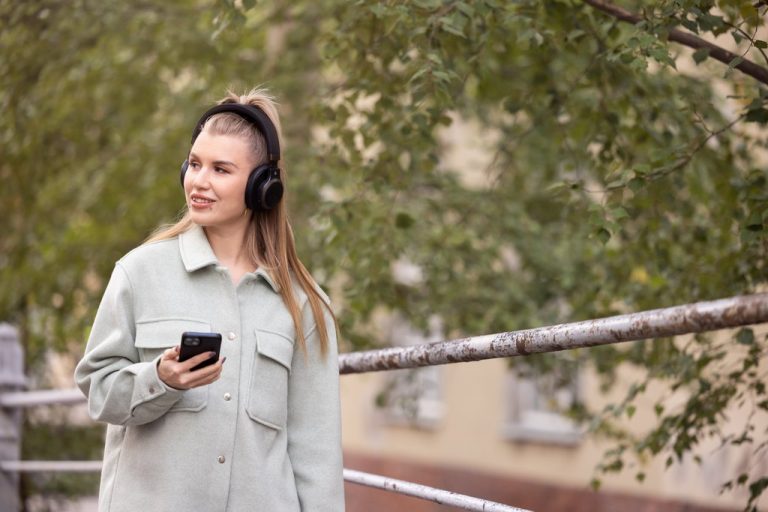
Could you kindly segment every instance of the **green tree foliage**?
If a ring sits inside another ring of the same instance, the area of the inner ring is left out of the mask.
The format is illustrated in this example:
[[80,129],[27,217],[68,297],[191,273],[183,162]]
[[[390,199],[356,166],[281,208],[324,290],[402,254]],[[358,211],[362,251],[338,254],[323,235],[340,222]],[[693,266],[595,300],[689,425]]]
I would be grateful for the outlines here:
[[[170,221],[182,205],[176,171],[187,149],[189,128],[203,106],[220,97],[226,86],[270,85],[283,102],[291,209],[300,253],[323,285],[341,279],[340,316],[347,349],[373,346],[368,320],[376,307],[396,311],[423,328],[430,314],[441,314],[450,337],[520,329],[747,293],[766,283],[767,171],[758,158],[767,150],[768,88],[760,73],[767,73],[764,2],[685,0],[603,2],[570,0],[358,2],[326,0],[285,4],[221,1],[31,3],[0,1],[0,43],[7,57],[0,62],[1,200],[6,207],[0,247],[0,316],[23,326],[32,369],[45,349],[80,351],[111,264],[161,221]],[[601,411],[573,411],[616,442],[600,469],[607,472],[635,466],[650,456],[669,457],[669,465],[698,450],[702,439],[716,437],[725,445],[751,445],[755,459],[766,454],[766,433],[754,430],[768,414],[764,365],[766,341],[745,329],[726,342],[699,335],[686,344],[660,340],[525,360],[542,371],[555,364],[593,364],[608,389],[622,364],[642,368],[644,376],[623,402]],[[640,396],[652,381],[688,393],[681,408],[656,407],[658,426],[640,437],[625,430]],[[479,169],[452,160],[442,132],[465,122],[492,159]],[[754,412],[740,436],[722,433],[728,408],[741,404]],[[723,484],[750,490],[749,509],[766,486],[766,474],[744,473]],[[394,279],[392,265],[404,259],[420,266],[423,275],[417,284]]]
[[[330,167],[352,169],[346,176],[327,175],[342,196],[331,210],[331,245],[348,245],[345,269],[355,276],[345,287],[349,302],[348,329],[363,340],[367,334],[355,324],[383,302],[421,326],[431,312],[441,312],[453,336],[518,329],[746,293],[766,282],[766,169],[757,160],[766,147],[766,43],[756,37],[768,7],[745,2],[664,2],[590,6],[578,1],[452,2],[427,1],[344,4],[337,8],[338,29],[329,35],[323,49],[330,62],[340,70],[331,91],[338,103],[328,111]],[[767,344],[746,329],[724,344],[702,335],[685,345],[664,340],[577,353],[576,364],[594,363],[607,390],[623,363],[644,369],[646,379],[632,386],[626,399],[599,412],[576,407],[574,413],[617,442],[598,470],[610,473],[632,465],[643,480],[642,461],[652,456],[667,456],[667,466],[696,451],[703,439],[715,436],[725,445],[749,445],[754,462],[765,456],[767,432],[754,430],[766,420],[765,369],[758,366]],[[456,116],[475,122],[496,153],[486,169],[460,169],[447,159],[436,133]],[[684,407],[667,410],[657,404],[658,426],[641,436],[625,429],[636,409],[635,400],[653,380],[688,393]],[[739,56],[722,63],[704,62],[709,54],[723,56],[719,49],[691,50],[668,43],[673,34],[680,39],[731,34],[726,44]],[[424,282],[416,287],[397,284],[389,271],[392,261],[403,256],[424,268]],[[723,487],[749,486],[751,509],[764,488],[765,476],[751,471],[725,482]],[[739,406],[751,412],[740,436],[724,433],[727,409]],[[574,355],[526,358],[542,371],[554,363],[573,364]],[[467,188],[460,180],[461,173],[485,174],[485,186]],[[729,110],[716,86],[725,83],[734,97]],[[687,72],[679,72],[677,63],[689,59],[702,66]],[[512,247],[518,256],[516,264],[505,261],[504,250]]]

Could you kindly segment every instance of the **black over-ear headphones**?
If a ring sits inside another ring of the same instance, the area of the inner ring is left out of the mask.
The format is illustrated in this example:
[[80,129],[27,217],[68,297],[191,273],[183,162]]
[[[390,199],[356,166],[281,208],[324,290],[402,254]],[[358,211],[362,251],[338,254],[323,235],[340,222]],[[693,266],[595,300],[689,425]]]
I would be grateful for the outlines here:
[[[226,103],[213,107],[205,112],[197,123],[193,132],[191,143],[193,144],[199,135],[206,120],[216,114],[224,112],[234,113],[255,125],[263,135],[267,146],[267,162],[258,166],[251,171],[245,188],[245,201],[247,208],[256,211],[263,211],[273,209],[282,198],[284,189],[280,176],[280,170],[277,164],[281,157],[277,132],[273,124],[265,112],[256,106],[233,103]],[[182,188],[184,185],[184,179],[189,163],[187,159],[182,163],[180,176]]]

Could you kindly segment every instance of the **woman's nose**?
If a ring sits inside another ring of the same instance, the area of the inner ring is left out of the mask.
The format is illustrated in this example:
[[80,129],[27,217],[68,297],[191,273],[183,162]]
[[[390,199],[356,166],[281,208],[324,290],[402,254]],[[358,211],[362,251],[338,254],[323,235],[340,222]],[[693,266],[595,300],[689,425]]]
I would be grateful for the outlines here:
[[205,166],[201,166],[200,170],[199,170],[192,175],[192,183],[193,187],[198,188],[207,188],[209,184],[209,170]]

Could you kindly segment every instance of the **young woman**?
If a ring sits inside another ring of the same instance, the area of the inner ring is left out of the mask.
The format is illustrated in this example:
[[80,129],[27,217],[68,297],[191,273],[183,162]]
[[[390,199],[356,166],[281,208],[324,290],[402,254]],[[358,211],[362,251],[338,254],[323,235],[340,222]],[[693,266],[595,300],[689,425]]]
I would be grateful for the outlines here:
[[[160,231],[117,262],[96,315],[84,355],[75,372],[76,383],[88,398],[89,413],[96,420],[108,423],[99,500],[99,512],[241,511],[304,512],[344,511],[336,326],[329,300],[298,259],[282,193],[286,175],[277,166],[280,157],[279,120],[273,99],[258,88],[243,96],[231,94],[204,114],[194,129],[192,146],[181,172],[187,210],[181,221]],[[179,342],[184,331],[222,333],[221,356],[217,363],[192,371],[192,367],[211,356],[207,352],[179,363]]]

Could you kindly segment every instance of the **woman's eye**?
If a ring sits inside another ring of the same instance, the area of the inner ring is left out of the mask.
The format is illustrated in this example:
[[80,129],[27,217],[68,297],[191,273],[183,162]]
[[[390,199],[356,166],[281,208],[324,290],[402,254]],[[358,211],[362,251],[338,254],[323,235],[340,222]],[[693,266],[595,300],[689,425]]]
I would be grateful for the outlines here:
[[227,173],[229,172],[225,169],[220,167],[216,167],[215,169],[217,173]]
[[196,162],[190,162],[189,165],[189,167],[196,168],[198,165],[198,163]]

